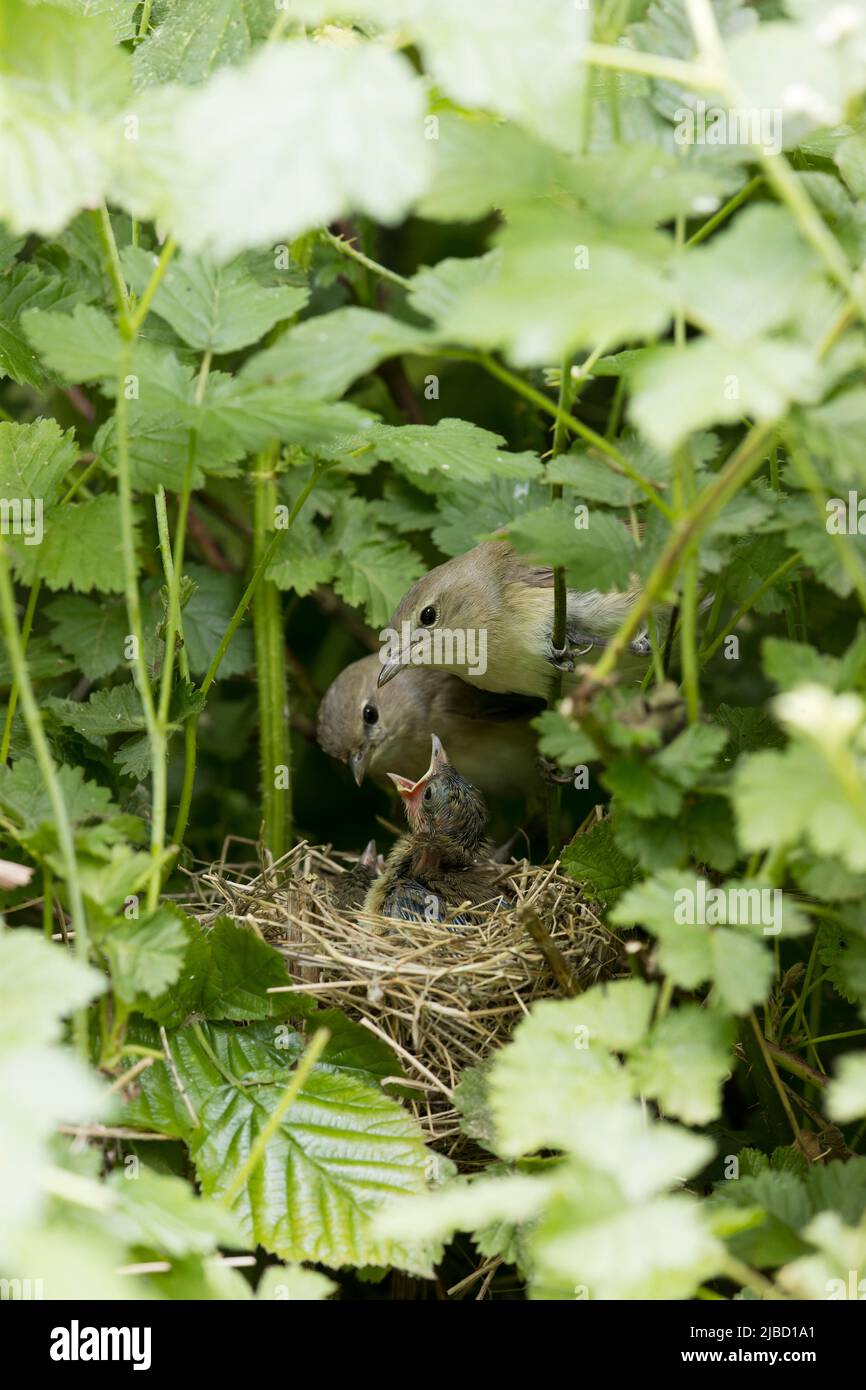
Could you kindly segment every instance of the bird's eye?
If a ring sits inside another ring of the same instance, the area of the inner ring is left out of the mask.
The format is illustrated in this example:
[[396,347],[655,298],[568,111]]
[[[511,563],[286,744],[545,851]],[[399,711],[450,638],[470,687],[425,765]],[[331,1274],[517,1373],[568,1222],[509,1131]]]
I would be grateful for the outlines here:
[[373,704],[367,703],[363,708],[362,715],[363,721],[367,724],[372,725],[378,722],[379,714],[377,707]]
[[423,799],[426,803],[432,800],[432,788],[428,786],[425,790],[423,795]]
[[419,616],[421,624],[427,627],[433,626],[437,619],[437,612],[435,606],[431,605],[427,605],[421,611]]

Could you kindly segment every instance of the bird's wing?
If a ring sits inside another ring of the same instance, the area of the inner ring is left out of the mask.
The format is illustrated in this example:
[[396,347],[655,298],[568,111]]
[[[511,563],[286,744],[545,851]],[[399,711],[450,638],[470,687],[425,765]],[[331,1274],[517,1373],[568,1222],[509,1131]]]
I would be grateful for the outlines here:
[[540,712],[545,706],[542,700],[528,696],[490,692],[470,685],[455,677],[449,680],[435,695],[431,704],[432,723],[435,728],[436,715],[440,712],[447,717],[456,717],[484,722],[503,723],[527,719]]

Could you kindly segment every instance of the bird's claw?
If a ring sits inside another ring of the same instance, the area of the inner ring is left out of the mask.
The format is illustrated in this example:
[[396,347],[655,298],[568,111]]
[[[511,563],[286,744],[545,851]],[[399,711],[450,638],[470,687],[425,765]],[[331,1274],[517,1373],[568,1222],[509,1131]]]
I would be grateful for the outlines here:
[[568,647],[558,648],[551,643],[548,649],[548,661],[557,669],[564,672],[570,673],[574,672],[575,666]]
[[639,656],[649,656],[651,653],[651,644],[647,633],[644,632],[630,642],[629,647],[632,653]]

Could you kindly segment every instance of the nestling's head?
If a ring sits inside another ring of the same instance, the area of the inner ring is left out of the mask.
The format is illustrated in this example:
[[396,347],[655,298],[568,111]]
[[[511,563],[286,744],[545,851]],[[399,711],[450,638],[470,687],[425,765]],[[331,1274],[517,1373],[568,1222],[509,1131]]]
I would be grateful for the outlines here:
[[[389,626],[399,636],[399,650],[391,653],[383,662],[378,679],[381,688],[416,657],[425,643],[438,634],[479,634],[495,626],[501,613],[503,583],[515,563],[514,552],[506,542],[485,542],[431,570],[409,588],[391,618]],[[461,659],[459,647],[445,639],[441,648],[454,653],[454,659],[437,660],[438,669],[460,673],[471,663],[474,637],[469,636],[469,660]],[[404,624],[409,640],[404,642]]]
[[331,684],[321,702],[318,715],[317,738],[324,751],[348,765],[359,787],[367,775],[384,780],[390,766],[422,768],[428,756],[431,727],[430,703],[435,692],[446,678],[440,673],[419,668],[406,671],[402,680],[380,689],[376,686],[380,663],[378,656],[372,655],[349,664]]
[[432,754],[427,772],[416,783],[394,773],[388,774],[400,794],[409,823],[414,834],[433,839],[446,840],[472,854],[481,843],[487,816],[486,806],[481,793],[450,764],[440,739],[434,734],[432,738]]

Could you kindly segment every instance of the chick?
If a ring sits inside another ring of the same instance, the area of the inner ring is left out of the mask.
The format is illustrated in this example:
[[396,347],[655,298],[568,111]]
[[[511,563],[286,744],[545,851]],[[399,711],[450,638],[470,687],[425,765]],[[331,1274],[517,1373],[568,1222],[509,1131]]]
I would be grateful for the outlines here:
[[341,911],[360,909],[363,905],[367,894],[381,870],[381,865],[374,840],[371,840],[355,865],[342,873],[323,877],[320,881],[324,893],[335,908]]
[[[506,541],[485,542],[435,568],[409,588],[391,619],[390,626],[396,637],[377,679],[381,688],[406,665],[434,666],[486,691],[549,698],[555,669],[565,671],[564,688],[577,683],[576,662],[593,658],[615,632],[638,595],[635,589],[626,592],[568,591],[565,652],[556,651],[552,639],[554,609],[553,569],[533,566],[521,559]],[[630,643],[634,657],[645,658],[651,650],[645,630]]]
[[[431,760],[425,775],[415,782],[395,774],[389,774],[402,797],[411,832],[396,843],[387,860],[383,872],[369,888],[364,905],[366,911],[407,920],[443,921],[448,913],[464,904],[477,905],[497,896],[494,866],[479,859],[485,847],[486,806],[480,792],[451,766],[440,739],[433,734]],[[470,920],[464,913],[455,918],[458,923]]]
[[513,796],[539,792],[539,763],[530,718],[543,707],[541,702],[518,697],[503,698],[481,690],[439,670],[418,667],[405,670],[400,681],[377,689],[380,660],[375,654],[348,665],[328,688],[319,708],[317,735],[323,750],[349,765],[358,786],[367,774],[384,783],[387,767],[402,766],[410,775],[419,776],[426,763],[433,729],[439,730],[455,761],[470,781],[490,796]]

